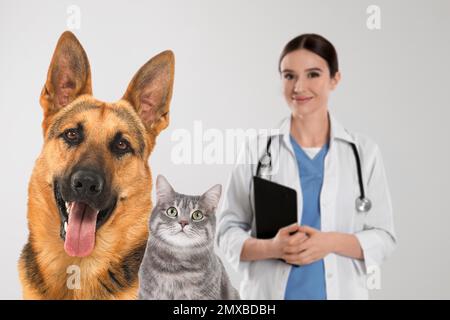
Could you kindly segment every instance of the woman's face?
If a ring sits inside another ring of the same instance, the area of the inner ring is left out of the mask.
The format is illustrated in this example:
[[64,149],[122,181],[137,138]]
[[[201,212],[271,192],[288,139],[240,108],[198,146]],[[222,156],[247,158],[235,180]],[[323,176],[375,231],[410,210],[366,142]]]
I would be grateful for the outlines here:
[[330,72],[327,62],[320,56],[306,49],[298,49],[287,54],[281,61],[281,73],[283,89],[283,94],[291,110],[294,115],[304,116],[309,115],[321,110],[327,110],[329,93],[335,88],[340,79],[339,71],[335,74],[334,78],[330,78]]

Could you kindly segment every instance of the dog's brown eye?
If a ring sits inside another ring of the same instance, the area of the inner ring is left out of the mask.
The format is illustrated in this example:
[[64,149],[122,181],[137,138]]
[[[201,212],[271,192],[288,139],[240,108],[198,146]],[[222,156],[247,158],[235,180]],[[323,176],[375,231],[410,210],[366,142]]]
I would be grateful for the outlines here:
[[79,135],[78,134],[75,130],[68,130],[66,133],[66,137],[70,140],[74,140],[78,139]]
[[124,155],[129,153],[133,154],[135,152],[134,151],[129,141],[123,137],[121,132],[118,132],[112,140],[109,145],[109,147],[112,153],[116,155],[119,159]]
[[83,142],[83,129],[81,125],[77,125],[79,126],[76,128],[71,128],[66,130],[60,135],[70,147],[78,145]]
[[117,144],[117,148],[120,150],[124,151],[127,150],[128,146],[128,143],[124,140],[120,140]]

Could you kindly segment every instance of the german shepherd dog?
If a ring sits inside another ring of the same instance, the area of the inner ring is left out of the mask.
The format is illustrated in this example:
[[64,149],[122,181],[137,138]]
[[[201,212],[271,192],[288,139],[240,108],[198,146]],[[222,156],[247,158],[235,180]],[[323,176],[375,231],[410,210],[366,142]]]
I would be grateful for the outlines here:
[[137,299],[138,281],[138,271],[145,249],[148,236],[147,222],[152,208],[151,195],[152,182],[148,159],[155,145],[156,136],[169,125],[169,107],[172,95],[174,75],[174,54],[170,51],[165,51],[155,56],[139,69],[131,81],[123,97],[115,103],[108,103],[97,100],[92,95],[90,66],[84,50],[72,32],[66,32],[61,35],[52,58],[47,77],[40,99],[44,115],[42,126],[44,138],[43,148],[35,164],[29,185],[28,214],[29,239],[21,254],[19,262],[19,274],[25,299]]

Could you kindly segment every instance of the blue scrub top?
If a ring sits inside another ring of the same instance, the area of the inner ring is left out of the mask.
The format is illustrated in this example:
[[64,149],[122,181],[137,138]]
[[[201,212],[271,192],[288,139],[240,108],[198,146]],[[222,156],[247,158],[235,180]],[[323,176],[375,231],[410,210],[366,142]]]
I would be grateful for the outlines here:
[[[299,170],[303,200],[302,218],[301,225],[305,225],[321,230],[320,201],[320,194],[323,182],[324,168],[324,159],[329,147],[329,143],[325,144],[312,160],[292,137],[290,136],[291,143],[295,153]],[[310,264],[302,266],[292,266],[288,279],[285,294],[285,300],[326,300],[326,289],[324,264],[323,259]]]

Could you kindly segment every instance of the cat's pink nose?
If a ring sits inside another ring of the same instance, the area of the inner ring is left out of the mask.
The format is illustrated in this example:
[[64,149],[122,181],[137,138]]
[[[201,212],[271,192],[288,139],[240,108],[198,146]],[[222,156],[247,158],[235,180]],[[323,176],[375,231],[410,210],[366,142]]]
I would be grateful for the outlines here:
[[181,223],[182,228],[184,228],[184,226],[188,224],[188,221],[184,220],[179,221],[180,225]]

